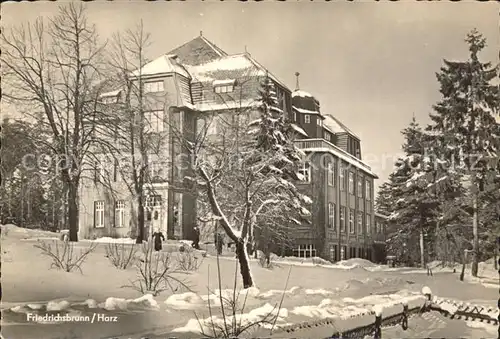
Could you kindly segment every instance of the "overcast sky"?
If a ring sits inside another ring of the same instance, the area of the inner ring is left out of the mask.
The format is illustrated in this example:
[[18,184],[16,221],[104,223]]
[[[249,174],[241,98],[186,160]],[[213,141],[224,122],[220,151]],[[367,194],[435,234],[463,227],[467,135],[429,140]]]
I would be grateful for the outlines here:
[[[469,50],[463,41],[467,32],[475,27],[486,36],[489,46],[483,55],[485,59],[496,62],[500,45],[498,8],[495,3],[406,2],[396,3],[367,2],[359,3],[343,2],[257,3],[197,2],[181,3],[133,1],[87,2],[89,20],[96,24],[102,39],[107,38],[114,32],[133,27],[142,18],[146,28],[151,34],[153,43],[149,52],[151,58],[158,56],[195,37],[202,31],[204,36],[230,54],[244,52],[245,48],[259,61],[293,90],[295,86],[295,72],[300,71],[300,87],[316,96],[321,104],[322,112],[336,116],[360,137],[363,155],[380,177],[376,186],[385,181],[392,169],[394,157],[399,154],[402,141],[400,132],[409,122],[414,114],[419,121],[426,125],[431,107],[439,98],[438,87],[435,76],[444,59],[465,59]],[[7,26],[54,14],[62,1],[29,3],[4,3],[2,7],[2,26]]]

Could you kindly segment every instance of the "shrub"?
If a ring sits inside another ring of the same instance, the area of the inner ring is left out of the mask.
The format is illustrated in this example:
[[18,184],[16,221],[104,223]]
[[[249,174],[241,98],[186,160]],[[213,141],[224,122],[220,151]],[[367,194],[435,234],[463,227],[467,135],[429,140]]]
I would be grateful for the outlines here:
[[272,261],[270,256],[268,257],[263,253],[261,252],[259,256],[259,265],[264,268],[271,269],[275,266],[274,265]]
[[133,244],[115,243],[108,243],[106,247],[106,256],[113,266],[117,268],[125,270],[133,263],[137,251],[137,247]]
[[[244,319],[245,310],[247,299],[250,293],[250,290],[245,291],[237,290],[237,275],[234,276],[234,285],[229,295],[222,293],[222,288],[219,259],[217,256],[218,289],[216,294],[220,307],[221,317],[213,316],[213,306],[209,298],[207,299],[208,305],[208,309],[210,317],[207,319],[201,319],[195,312],[195,316],[201,329],[200,334],[205,338],[239,338],[243,336],[247,336],[250,332],[255,332],[260,330],[269,331],[270,336],[273,334],[273,330],[277,328],[276,324],[279,319],[285,294],[288,284],[291,272],[290,266],[283,293],[279,302],[273,306],[272,305],[270,310],[253,319]],[[238,261],[236,261],[235,274],[238,270]]]
[[191,290],[187,284],[178,278],[174,276],[174,274],[183,272],[175,268],[170,253],[164,252],[158,252],[154,251],[154,246],[152,242],[142,243],[141,252],[138,259],[135,261],[135,265],[137,276],[135,280],[130,281],[130,285],[122,286],[125,287],[131,288],[142,293],[143,294],[150,293],[156,296],[160,293],[168,289],[175,293],[182,288],[187,290]]
[[183,251],[177,254],[177,264],[179,269],[183,271],[191,272],[193,271],[197,271],[203,262],[203,253],[200,259],[200,253],[196,251],[191,247],[185,246]]
[[75,253],[75,242],[55,240],[53,242],[53,247],[49,242],[38,240],[34,247],[39,249],[42,251],[42,255],[48,256],[52,260],[51,267],[69,272],[73,271],[77,268],[82,274],[83,272],[81,267],[86,260],[89,254],[93,252],[97,247],[97,243],[91,243],[89,247],[81,250],[77,253]]

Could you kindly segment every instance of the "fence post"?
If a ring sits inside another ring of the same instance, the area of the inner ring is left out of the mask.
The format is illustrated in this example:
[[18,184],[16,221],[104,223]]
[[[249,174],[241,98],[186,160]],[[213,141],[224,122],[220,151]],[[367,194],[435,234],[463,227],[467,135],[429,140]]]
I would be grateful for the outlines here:
[[402,327],[404,331],[405,329],[405,332],[408,328],[408,301],[405,299],[404,298],[402,302],[403,306],[403,310]]
[[426,300],[424,306],[422,307],[422,311],[425,312],[429,311],[430,309],[431,304],[432,300],[432,292],[430,288],[426,286],[425,285],[422,289],[422,293],[426,298]]
[[375,313],[375,319],[374,328],[375,326],[374,333],[374,339],[381,339],[382,337],[382,333],[381,329],[382,323],[382,319],[383,307],[379,305],[376,305],[373,309]]

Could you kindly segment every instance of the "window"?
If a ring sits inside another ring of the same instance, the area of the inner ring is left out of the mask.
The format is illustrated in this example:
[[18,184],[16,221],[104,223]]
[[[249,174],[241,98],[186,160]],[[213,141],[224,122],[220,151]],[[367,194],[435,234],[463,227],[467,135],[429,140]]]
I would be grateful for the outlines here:
[[94,204],[94,224],[95,228],[103,228],[104,226],[104,201],[95,201]]
[[115,227],[124,227],[125,225],[125,201],[121,200],[117,200],[115,204]]
[[316,120],[316,122],[318,126],[322,126],[323,124],[322,119],[319,117],[317,117]]
[[366,200],[371,200],[371,182],[368,180],[367,179],[365,184],[366,192]]
[[346,220],[345,222],[346,215],[346,211],[345,207],[342,206],[340,209],[340,232],[345,232],[345,228]]
[[163,114],[163,110],[159,110],[155,111],[147,112],[144,113],[145,123],[145,131],[148,132],[163,132],[164,130]]
[[371,216],[370,214],[366,214],[366,233],[369,234],[371,233]]
[[302,181],[306,182],[310,182],[311,180],[311,167],[309,162],[304,162],[306,163],[303,163],[301,168],[299,170],[299,175],[300,173],[303,177]]
[[145,82],[144,85],[144,92],[146,93],[163,92],[164,90],[164,82],[161,80],[162,81]]
[[341,191],[345,191],[345,171],[341,163],[340,170],[340,189]]
[[363,197],[363,179],[362,177],[358,177],[357,184],[357,193],[358,197]]
[[297,116],[295,111],[292,112],[293,122],[296,122],[297,120]]
[[308,245],[299,245],[298,248],[293,250],[294,254],[294,256],[307,258],[312,257],[316,257],[316,252],[315,245],[311,244],[306,244]]
[[328,185],[333,186],[334,186],[335,178],[335,162],[329,162],[327,166],[327,173],[328,181]]
[[162,199],[161,195],[151,195],[147,197],[146,200],[145,206],[148,208],[156,207],[160,207],[162,204]]
[[354,225],[354,212],[351,208],[349,211],[349,231],[350,233],[354,233],[355,232]]
[[233,84],[229,84],[227,85],[218,85],[214,87],[215,94],[216,93],[230,93],[234,91],[234,86]]
[[336,245],[332,245],[331,247],[330,245],[330,259],[332,262],[336,262],[337,261],[336,258],[337,247]]
[[331,142],[331,137],[330,133],[325,132],[325,139],[330,142]]
[[358,235],[362,235],[363,233],[363,214],[362,212],[358,212],[357,225],[358,230],[357,231]]
[[310,115],[306,114],[305,116],[304,114],[304,121],[307,125],[308,124],[310,123]]
[[335,204],[331,203],[329,203],[328,206],[328,227],[332,229],[335,228]]
[[340,257],[341,260],[345,260],[346,258],[347,247],[345,246],[341,246]]
[[350,171],[349,172],[348,176],[349,184],[349,192],[350,194],[354,194],[354,173]]
[[151,162],[149,165],[149,169],[150,179],[153,180],[159,180],[164,179],[164,173],[163,169],[165,165],[161,162]]

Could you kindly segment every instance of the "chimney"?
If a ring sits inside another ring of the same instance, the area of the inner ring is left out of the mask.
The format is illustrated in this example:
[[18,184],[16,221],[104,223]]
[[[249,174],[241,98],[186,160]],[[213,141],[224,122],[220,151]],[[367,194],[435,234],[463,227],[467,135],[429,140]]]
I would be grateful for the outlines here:
[[299,84],[299,79],[300,73],[298,72],[295,73],[296,79],[296,86],[295,90],[298,91],[300,89]]

